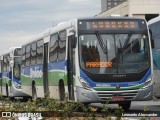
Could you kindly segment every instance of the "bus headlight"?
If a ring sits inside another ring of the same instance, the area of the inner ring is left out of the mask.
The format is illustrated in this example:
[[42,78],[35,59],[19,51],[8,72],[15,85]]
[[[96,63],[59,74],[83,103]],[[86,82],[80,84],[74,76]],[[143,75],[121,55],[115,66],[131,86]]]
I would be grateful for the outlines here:
[[81,84],[84,88],[88,90],[92,90],[92,87],[82,78],[78,79],[80,80]]
[[152,78],[153,77],[149,76],[145,83],[144,82],[142,89],[143,87],[143,89],[148,87],[152,85],[153,83]]
[[13,81],[14,86],[18,89],[21,89],[21,85],[18,83]]

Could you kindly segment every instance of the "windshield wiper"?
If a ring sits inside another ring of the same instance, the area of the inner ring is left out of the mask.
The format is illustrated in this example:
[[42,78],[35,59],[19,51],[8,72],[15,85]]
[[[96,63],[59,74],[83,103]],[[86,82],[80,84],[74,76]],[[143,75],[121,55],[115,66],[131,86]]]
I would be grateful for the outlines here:
[[121,40],[119,38],[120,48],[120,52],[122,55],[122,64],[123,62],[123,54],[124,50],[127,46],[131,38],[132,34],[130,33],[129,33],[124,43],[123,48],[122,45]]
[[105,45],[102,38],[97,30],[95,33],[99,43],[101,47],[104,54],[107,54],[107,46],[106,48],[107,44],[105,47]]
[[124,49],[126,47],[130,40],[132,35],[133,34],[129,33],[124,43],[123,48]]

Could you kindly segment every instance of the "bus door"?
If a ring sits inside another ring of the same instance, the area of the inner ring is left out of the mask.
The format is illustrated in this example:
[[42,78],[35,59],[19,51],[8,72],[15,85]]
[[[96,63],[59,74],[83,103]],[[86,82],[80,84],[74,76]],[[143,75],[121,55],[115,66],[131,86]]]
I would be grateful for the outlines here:
[[67,78],[68,82],[68,88],[69,96],[69,100],[74,100],[74,87],[73,76],[75,73],[75,64],[74,55],[75,57],[74,53],[75,55],[74,49],[72,43],[73,45],[73,40],[76,38],[74,36],[76,35],[70,35],[72,36],[68,36],[68,65],[67,69],[68,73],[68,80]]
[[49,91],[49,87],[48,76],[48,43],[45,43],[44,46],[44,53],[43,66],[43,78],[44,90],[44,94],[45,94]]

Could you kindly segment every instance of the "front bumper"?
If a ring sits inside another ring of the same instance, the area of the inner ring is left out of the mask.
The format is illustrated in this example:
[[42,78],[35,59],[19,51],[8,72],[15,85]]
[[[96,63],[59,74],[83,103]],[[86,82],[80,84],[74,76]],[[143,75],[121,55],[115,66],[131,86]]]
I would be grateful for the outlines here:
[[76,87],[77,101],[84,103],[100,103],[108,101],[112,102],[112,97],[115,96],[123,96],[125,101],[143,101],[152,100],[153,90],[153,86],[150,86],[144,89],[132,90],[115,91],[100,91],[92,90],[92,91],[84,89],[85,88],[80,87]]

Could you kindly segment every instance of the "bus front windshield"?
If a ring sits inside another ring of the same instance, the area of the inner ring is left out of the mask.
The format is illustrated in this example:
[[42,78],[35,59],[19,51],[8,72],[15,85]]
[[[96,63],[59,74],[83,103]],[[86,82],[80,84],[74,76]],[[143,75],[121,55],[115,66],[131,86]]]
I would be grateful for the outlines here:
[[14,61],[13,74],[16,79],[20,79],[20,67],[21,61],[21,57],[14,57]]
[[80,50],[80,64],[82,68],[83,69],[91,73],[96,74],[117,74],[136,73],[141,72],[148,68],[150,55],[149,52],[149,45],[148,38],[146,34],[130,34],[132,33],[124,34],[104,34],[97,33],[93,34],[83,34],[79,36]]

